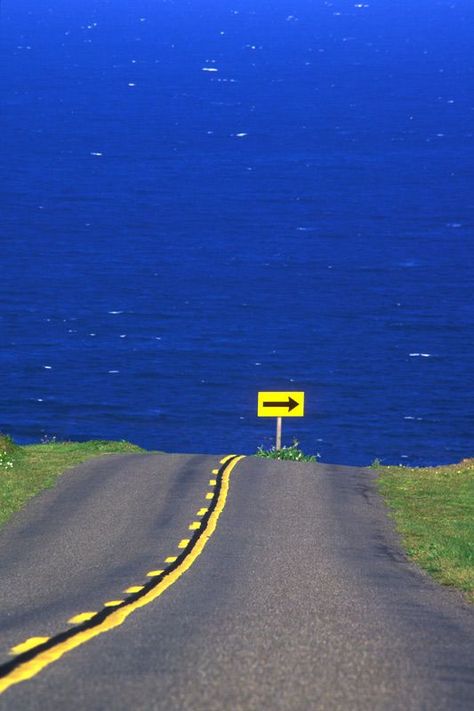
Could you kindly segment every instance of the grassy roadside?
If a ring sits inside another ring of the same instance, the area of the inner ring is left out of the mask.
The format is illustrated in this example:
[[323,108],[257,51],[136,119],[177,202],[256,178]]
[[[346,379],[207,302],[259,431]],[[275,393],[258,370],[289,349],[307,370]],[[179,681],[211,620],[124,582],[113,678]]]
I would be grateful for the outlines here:
[[425,468],[388,467],[375,465],[378,475],[378,486],[393,516],[407,552],[412,559],[441,583],[458,588],[464,592],[469,601],[474,602],[474,459],[469,459],[453,465]]
[[124,441],[120,442],[107,441],[71,442],[51,442],[43,444],[20,446],[14,443],[10,438],[0,435],[0,527],[31,498],[44,489],[52,487],[60,475],[67,469],[93,457],[116,453],[140,453],[145,451],[137,446]]
[[257,448],[256,456],[258,457],[290,461],[301,461],[312,462],[317,461],[318,455],[315,456],[311,455],[305,455],[299,447],[299,442],[295,439],[292,445],[284,446],[279,450],[276,450],[273,446],[271,449],[267,449],[262,445]]

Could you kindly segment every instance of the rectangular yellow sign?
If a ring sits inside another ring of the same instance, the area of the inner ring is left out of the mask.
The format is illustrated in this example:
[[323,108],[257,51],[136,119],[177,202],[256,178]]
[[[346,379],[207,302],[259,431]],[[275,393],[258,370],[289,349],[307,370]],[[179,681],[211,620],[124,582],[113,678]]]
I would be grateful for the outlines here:
[[300,417],[304,416],[304,392],[258,392],[258,408],[257,413],[258,417]]

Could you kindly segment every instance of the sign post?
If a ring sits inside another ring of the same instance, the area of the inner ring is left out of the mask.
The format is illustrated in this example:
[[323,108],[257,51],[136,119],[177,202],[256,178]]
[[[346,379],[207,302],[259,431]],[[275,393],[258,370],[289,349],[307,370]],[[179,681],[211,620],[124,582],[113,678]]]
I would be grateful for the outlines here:
[[276,418],[276,450],[280,450],[281,448],[282,425],[282,420],[281,416]]
[[304,392],[258,392],[258,400],[257,417],[276,417],[276,440],[275,449],[280,451],[281,447],[282,427],[282,417],[300,417],[304,416]]

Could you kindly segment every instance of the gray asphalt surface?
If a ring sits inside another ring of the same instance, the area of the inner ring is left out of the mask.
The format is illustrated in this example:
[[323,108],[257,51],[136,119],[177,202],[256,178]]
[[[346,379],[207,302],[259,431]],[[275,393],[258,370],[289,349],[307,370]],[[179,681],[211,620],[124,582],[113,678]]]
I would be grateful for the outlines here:
[[[154,602],[134,613],[123,625],[68,653],[33,679],[14,686],[0,697],[0,709],[216,709],[474,709],[474,613],[457,593],[439,587],[405,560],[379,498],[374,491],[371,472],[353,468],[269,461],[251,457],[240,462],[232,474],[229,495],[215,533],[191,569]],[[68,627],[66,620],[78,612],[100,609],[104,601],[118,598],[125,587],[144,581],[146,572],[174,553],[204,499],[211,470],[218,465],[219,456],[164,455],[130,456],[96,460],[64,475],[57,487],[37,498],[0,533],[0,638],[5,662],[9,647],[31,636],[55,634]]]

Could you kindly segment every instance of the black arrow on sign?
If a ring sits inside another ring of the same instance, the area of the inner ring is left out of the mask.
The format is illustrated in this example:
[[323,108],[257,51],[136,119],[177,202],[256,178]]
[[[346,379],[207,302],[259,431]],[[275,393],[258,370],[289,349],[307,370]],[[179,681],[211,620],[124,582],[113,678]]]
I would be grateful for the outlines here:
[[300,404],[292,398],[288,396],[288,401],[283,402],[269,401],[263,402],[263,407],[287,407],[289,412],[296,408]]

